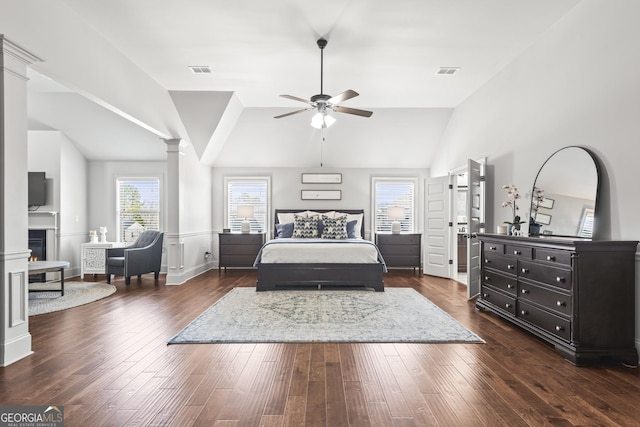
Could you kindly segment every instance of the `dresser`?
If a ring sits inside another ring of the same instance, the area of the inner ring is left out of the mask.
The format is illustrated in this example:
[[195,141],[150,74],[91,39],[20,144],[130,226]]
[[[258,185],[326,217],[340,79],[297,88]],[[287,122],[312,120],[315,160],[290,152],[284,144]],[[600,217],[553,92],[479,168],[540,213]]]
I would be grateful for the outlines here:
[[265,240],[265,233],[221,233],[219,236],[219,269],[229,267],[253,267],[254,262]]
[[106,249],[114,247],[123,247],[127,244],[119,242],[97,242],[93,243],[83,243],[81,246],[81,280],[85,274],[105,274]]
[[491,312],[519,326],[551,344],[572,364],[585,365],[612,358],[635,367],[639,361],[635,344],[635,257],[638,241],[594,241],[557,238],[504,236],[488,234],[478,234],[481,244],[481,292],[476,304],[477,309]]
[[376,244],[388,268],[389,267],[412,267],[420,271],[421,265],[421,234],[417,233],[403,233],[399,234],[376,234]]

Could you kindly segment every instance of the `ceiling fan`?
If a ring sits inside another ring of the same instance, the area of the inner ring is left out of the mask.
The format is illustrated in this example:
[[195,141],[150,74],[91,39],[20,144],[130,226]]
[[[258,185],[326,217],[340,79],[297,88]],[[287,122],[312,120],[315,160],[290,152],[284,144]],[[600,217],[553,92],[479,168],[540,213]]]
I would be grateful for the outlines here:
[[317,39],[317,44],[320,49],[321,57],[320,94],[314,95],[308,100],[302,98],[289,95],[279,95],[282,97],[293,100],[302,102],[311,106],[309,107],[280,115],[273,118],[281,118],[312,110],[318,111],[314,116],[311,123],[312,126],[319,129],[329,127],[335,122],[335,118],[328,113],[335,112],[351,114],[366,117],[370,117],[373,113],[370,111],[340,106],[339,103],[355,97],[360,94],[352,90],[347,90],[335,96],[328,95],[323,93],[323,52],[328,42],[323,38]]

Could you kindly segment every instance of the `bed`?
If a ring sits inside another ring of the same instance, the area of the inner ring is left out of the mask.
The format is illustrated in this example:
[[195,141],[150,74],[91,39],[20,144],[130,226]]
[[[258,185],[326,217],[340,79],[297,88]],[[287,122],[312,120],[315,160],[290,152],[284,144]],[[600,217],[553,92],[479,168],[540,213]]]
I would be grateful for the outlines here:
[[[337,210],[319,209],[310,210],[294,209],[275,209],[274,238],[267,241],[260,251],[254,265],[258,272],[256,290],[261,291],[307,287],[322,288],[366,287],[380,292],[384,291],[383,275],[386,271],[386,265],[374,243],[364,239],[364,210]],[[299,218],[305,214],[309,218],[333,217],[338,221],[347,214],[349,239],[334,239],[320,238],[324,230],[324,224],[336,225],[327,219],[320,221],[318,234],[314,235],[311,226],[305,236],[290,235],[295,225],[300,225]]]

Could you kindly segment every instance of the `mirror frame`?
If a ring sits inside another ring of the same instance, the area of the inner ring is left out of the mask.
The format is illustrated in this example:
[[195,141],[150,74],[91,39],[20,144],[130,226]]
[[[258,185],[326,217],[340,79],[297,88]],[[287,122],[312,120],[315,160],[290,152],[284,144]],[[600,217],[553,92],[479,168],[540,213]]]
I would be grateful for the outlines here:
[[535,177],[531,191],[531,201],[529,215],[529,221],[531,221],[532,214],[534,207],[534,198],[533,196],[539,176],[547,164],[555,155],[564,150],[571,148],[576,148],[581,150],[588,154],[594,164],[596,173],[596,183],[594,203],[594,225],[591,239],[578,236],[558,234],[545,235],[543,236],[551,238],[556,237],[571,237],[579,239],[595,240],[599,234],[598,233],[600,219],[598,214],[600,213],[599,202],[601,190],[601,166],[598,157],[590,150],[584,147],[575,145],[571,145],[558,149],[550,155],[540,167]]

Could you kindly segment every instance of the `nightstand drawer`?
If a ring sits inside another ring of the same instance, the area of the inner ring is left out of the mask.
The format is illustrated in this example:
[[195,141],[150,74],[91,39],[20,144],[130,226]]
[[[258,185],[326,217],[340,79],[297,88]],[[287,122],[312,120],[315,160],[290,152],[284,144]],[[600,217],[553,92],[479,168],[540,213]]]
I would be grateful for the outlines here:
[[219,235],[219,267],[252,267],[256,257],[264,242],[265,233],[247,233],[243,234],[239,233],[224,233]]
[[421,234],[377,234],[376,236],[378,245],[419,245],[421,240]]

